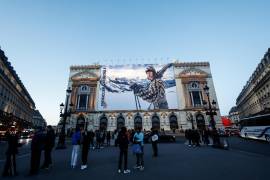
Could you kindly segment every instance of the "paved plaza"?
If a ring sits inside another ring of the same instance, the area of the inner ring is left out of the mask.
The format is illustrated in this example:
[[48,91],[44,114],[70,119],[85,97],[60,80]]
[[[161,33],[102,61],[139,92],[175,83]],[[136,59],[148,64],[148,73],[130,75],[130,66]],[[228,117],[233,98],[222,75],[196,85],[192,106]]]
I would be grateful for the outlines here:
[[[19,176],[10,179],[44,179],[48,180],[59,179],[90,179],[94,180],[101,179],[158,179],[168,179],[172,180],[187,179],[205,179],[209,180],[242,179],[251,179],[256,180],[268,179],[270,172],[268,172],[270,160],[270,145],[262,142],[243,140],[239,138],[230,138],[231,146],[231,150],[223,150],[205,146],[193,148],[186,145],[183,138],[178,138],[176,143],[166,144],[159,144],[159,149],[160,155],[157,159],[152,157],[150,144],[145,145],[145,170],[141,172],[132,168],[135,164],[135,157],[130,151],[128,159],[128,165],[131,170],[130,174],[117,174],[118,148],[114,147],[107,147],[97,150],[90,150],[88,161],[89,167],[85,170],[80,170],[78,166],[75,170],[70,168],[71,145],[65,150],[57,150],[53,152],[53,158],[54,164],[52,169],[48,170],[41,170],[39,175],[31,177],[26,176],[29,170],[29,162],[30,158],[29,153],[21,154],[18,158],[18,166]],[[245,144],[254,147],[245,151]],[[0,160],[0,166],[2,170],[4,161]]]

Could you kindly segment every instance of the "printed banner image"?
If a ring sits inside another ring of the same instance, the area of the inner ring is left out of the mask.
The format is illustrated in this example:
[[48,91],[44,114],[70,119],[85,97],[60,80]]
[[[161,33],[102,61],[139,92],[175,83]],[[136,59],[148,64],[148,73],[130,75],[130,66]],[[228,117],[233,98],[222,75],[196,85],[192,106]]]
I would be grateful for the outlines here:
[[177,101],[176,86],[172,64],[158,65],[138,64],[136,65],[126,65],[104,66],[101,69],[101,75],[99,91],[99,99],[98,110],[134,110],[169,109],[173,109],[177,108]]

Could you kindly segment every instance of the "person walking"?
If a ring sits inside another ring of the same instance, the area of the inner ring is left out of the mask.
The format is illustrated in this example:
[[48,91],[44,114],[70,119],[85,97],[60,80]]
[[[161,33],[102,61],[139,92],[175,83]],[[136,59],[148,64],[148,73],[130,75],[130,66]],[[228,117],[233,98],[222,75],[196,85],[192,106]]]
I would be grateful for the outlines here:
[[133,138],[133,144],[138,144],[140,147],[141,151],[136,153],[136,161],[137,159],[136,166],[133,168],[138,169],[142,171],[144,170],[144,156],[143,158],[144,154],[144,135],[142,131],[141,133],[141,128],[137,128]]
[[106,138],[107,142],[107,146],[110,146],[111,136],[111,135],[110,131],[107,131]]
[[97,130],[96,133],[96,149],[100,149],[101,145],[101,137],[100,130]]
[[158,142],[159,136],[158,135],[158,131],[152,128],[151,139],[152,146],[153,152],[153,157],[157,157],[158,155]]
[[31,165],[30,169],[29,176],[36,175],[38,174],[40,167],[40,165],[41,153],[44,148],[45,140],[45,134],[43,128],[43,127],[39,126],[41,127],[37,127],[37,129],[32,139],[31,148]]
[[210,142],[209,139],[209,137],[210,133],[208,128],[205,128],[202,133],[202,137],[203,137],[204,144],[208,146]]
[[191,138],[192,134],[192,130],[191,129],[187,129],[186,131],[185,129],[185,136],[188,141],[188,146],[191,147],[192,145],[192,136]]
[[100,134],[101,140],[101,148],[104,148],[104,145],[106,137],[106,131],[104,130],[102,130]]
[[126,174],[130,173],[130,170],[128,169],[127,168],[128,149],[128,147],[129,141],[126,127],[122,127],[120,132],[119,133],[117,138],[118,140],[120,152],[118,166],[118,173],[121,173],[122,171],[122,166],[123,156],[124,158],[124,174]]
[[91,139],[90,134],[91,133],[84,130],[82,133],[82,161],[81,170],[83,170],[87,168],[87,163],[88,155],[90,144]]
[[[7,131],[7,139],[8,147],[6,153],[6,160],[2,176],[4,177],[8,176],[12,176],[12,174],[16,176],[18,175],[16,167],[16,155],[18,152],[18,144],[19,146],[18,139],[18,135],[16,132],[15,127]],[[12,169],[13,169],[13,173],[12,173]]]
[[91,129],[89,133],[90,140],[90,144],[92,147],[92,149],[95,149],[94,140],[95,134],[92,129]]
[[52,161],[51,154],[53,148],[55,144],[55,133],[52,127],[52,126],[48,125],[50,126],[47,126],[47,132],[45,137],[44,154],[44,163],[42,167],[43,169],[47,169],[52,165]]
[[200,145],[200,134],[198,130],[196,129],[194,130],[193,131],[193,136],[194,142],[193,147],[199,147]]
[[77,160],[80,148],[81,140],[81,132],[79,126],[78,128],[77,126],[76,131],[72,136],[72,146],[73,144],[71,159],[71,168],[75,168],[77,164]]

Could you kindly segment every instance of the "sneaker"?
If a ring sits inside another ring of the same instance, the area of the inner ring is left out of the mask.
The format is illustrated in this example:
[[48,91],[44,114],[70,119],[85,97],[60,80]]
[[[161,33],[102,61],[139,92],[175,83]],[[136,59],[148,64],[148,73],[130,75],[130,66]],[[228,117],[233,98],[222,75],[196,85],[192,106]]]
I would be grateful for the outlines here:
[[87,168],[87,165],[82,165],[81,168],[81,170],[83,170]]
[[127,174],[131,172],[128,168],[127,170],[124,170],[124,174]]
[[121,173],[121,169],[118,169],[118,173]]
[[140,166],[140,171],[143,171],[144,169],[144,167],[142,166]]
[[140,169],[141,166],[136,165],[132,168],[136,169]]

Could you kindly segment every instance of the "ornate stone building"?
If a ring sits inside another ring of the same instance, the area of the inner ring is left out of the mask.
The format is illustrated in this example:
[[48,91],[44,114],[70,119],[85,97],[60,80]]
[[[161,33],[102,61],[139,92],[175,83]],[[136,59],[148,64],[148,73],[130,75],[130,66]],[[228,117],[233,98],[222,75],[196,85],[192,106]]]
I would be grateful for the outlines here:
[[0,48],[0,121],[1,125],[7,127],[11,125],[15,125],[19,128],[27,127],[31,127],[33,124],[32,120],[33,116],[33,111],[35,108],[35,104],[30,95],[24,86],[22,82],[6,56],[5,56],[4,52]]
[[252,116],[258,114],[262,114],[269,113],[270,111],[270,47],[262,59],[242,90],[238,97],[236,101],[237,109],[238,110],[240,119],[246,117]]
[[239,120],[240,120],[239,115],[239,113],[236,106],[235,106],[231,108],[229,112],[228,118],[231,120],[234,125],[238,126]]
[[[76,66],[70,66],[70,74],[67,87],[72,89],[71,95],[67,96],[73,105],[71,116],[67,121],[66,129],[73,129],[78,125],[86,127],[89,129],[104,129],[112,131],[124,125],[129,129],[132,129],[139,126],[146,130],[150,130],[154,126],[164,130],[183,129],[191,128],[193,123],[195,127],[202,128],[209,125],[209,117],[206,116],[205,109],[203,105],[203,100],[206,100],[206,95],[202,88],[207,84],[210,88],[210,98],[217,101],[214,85],[210,69],[210,66],[208,62],[181,63],[175,62],[173,65],[173,70],[176,83],[176,90],[178,107],[174,109],[133,110],[98,110],[98,103],[102,103],[99,97],[101,81],[102,65]],[[222,126],[220,116],[218,102],[216,105],[217,115],[215,119],[218,127]]]

